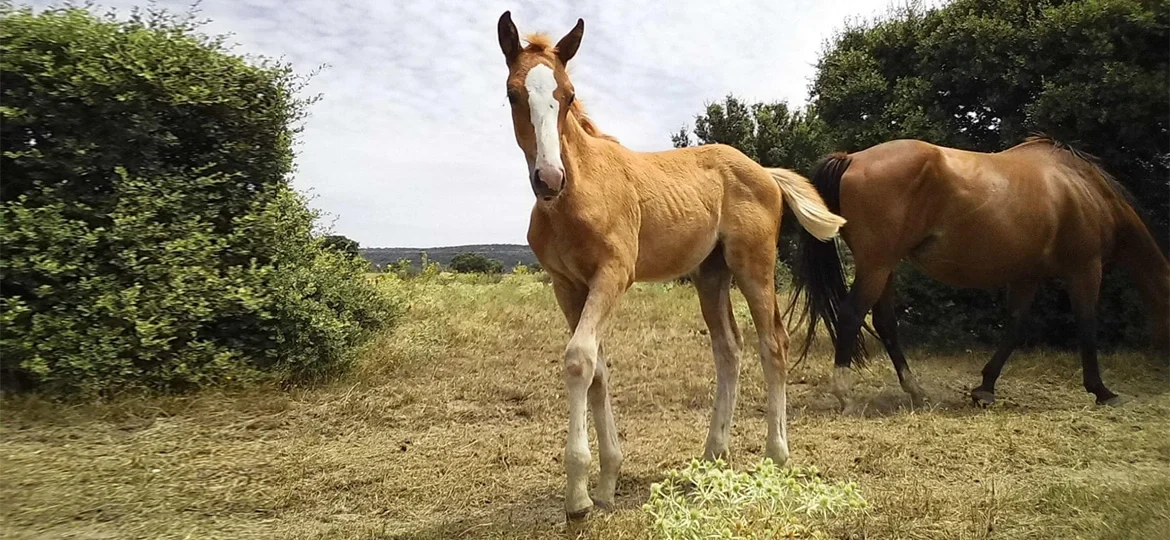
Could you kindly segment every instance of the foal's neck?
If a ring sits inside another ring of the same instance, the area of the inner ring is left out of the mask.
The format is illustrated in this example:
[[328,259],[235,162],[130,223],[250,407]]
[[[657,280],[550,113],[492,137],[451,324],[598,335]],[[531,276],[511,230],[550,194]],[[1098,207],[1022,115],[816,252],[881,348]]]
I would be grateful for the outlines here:
[[600,157],[596,155],[596,150],[599,140],[586,132],[584,128],[576,117],[570,114],[565,123],[562,141],[562,157],[570,183],[590,180],[582,178],[583,173],[593,168],[591,163]]

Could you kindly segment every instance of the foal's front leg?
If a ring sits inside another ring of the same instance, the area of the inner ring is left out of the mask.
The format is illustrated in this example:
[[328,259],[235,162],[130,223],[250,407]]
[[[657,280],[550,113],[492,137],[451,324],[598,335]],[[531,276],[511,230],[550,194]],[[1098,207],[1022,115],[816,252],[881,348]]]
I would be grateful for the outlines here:
[[[591,458],[588,444],[587,419],[588,402],[594,402],[596,424],[598,428],[602,470],[600,501],[611,503],[620,465],[622,459],[609,405],[606,370],[601,363],[598,330],[629,283],[628,277],[622,273],[598,273],[590,285],[586,298],[565,353],[564,375],[566,384],[569,415],[569,421],[565,453],[565,461],[567,480],[565,500],[566,517],[573,521],[585,517],[594,505],[588,494],[588,477]],[[558,291],[558,300],[568,295]],[[599,382],[598,389],[591,390]]]

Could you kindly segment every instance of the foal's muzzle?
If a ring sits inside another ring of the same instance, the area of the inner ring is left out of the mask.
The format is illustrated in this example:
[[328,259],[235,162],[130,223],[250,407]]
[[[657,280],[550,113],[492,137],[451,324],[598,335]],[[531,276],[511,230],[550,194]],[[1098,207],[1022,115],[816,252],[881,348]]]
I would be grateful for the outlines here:
[[545,201],[550,201],[557,197],[563,189],[564,185],[564,172],[558,169],[538,169],[534,171],[530,180],[534,193],[537,197]]

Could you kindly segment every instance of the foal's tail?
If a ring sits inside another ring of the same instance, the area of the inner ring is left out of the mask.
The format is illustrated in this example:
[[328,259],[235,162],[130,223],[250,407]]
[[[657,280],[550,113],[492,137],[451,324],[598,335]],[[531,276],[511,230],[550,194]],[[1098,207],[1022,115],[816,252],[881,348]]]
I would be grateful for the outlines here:
[[769,168],[768,171],[781,189],[784,199],[792,209],[798,221],[806,233],[824,241],[834,238],[845,223],[845,219],[837,215],[826,205],[818,191],[809,180],[790,170],[778,168]]
[[[804,360],[815,338],[818,324],[823,321],[831,341],[835,345],[838,338],[839,315],[842,305],[847,302],[847,289],[844,272],[835,237],[831,236],[826,237],[805,226],[805,230],[800,232],[798,243],[799,249],[794,270],[792,295],[785,315],[799,327],[807,321],[807,333],[798,359]],[[827,157],[818,164],[814,171],[811,185],[805,184],[817,199],[823,200],[826,211],[835,213],[840,211],[840,181],[851,162],[847,154],[836,153]],[[863,334],[859,332],[853,360],[860,364],[866,357]],[[796,215],[804,226],[801,212],[797,209]],[[830,213],[839,220],[838,228],[846,220]],[[799,315],[795,320],[790,316],[795,312]]]

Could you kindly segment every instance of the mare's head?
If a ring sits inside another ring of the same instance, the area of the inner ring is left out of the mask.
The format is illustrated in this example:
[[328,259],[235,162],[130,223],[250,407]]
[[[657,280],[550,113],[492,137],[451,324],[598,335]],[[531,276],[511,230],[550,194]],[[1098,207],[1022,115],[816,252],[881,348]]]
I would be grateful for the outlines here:
[[535,194],[543,200],[553,200],[565,187],[566,175],[561,153],[561,138],[568,113],[575,100],[574,90],[565,68],[577,51],[583,34],[584,22],[580,19],[572,30],[554,45],[543,35],[528,36],[528,46],[522,46],[517,30],[510,17],[510,12],[505,12],[498,21],[498,39],[509,69],[506,85],[507,97],[510,103],[515,137],[526,158],[529,169],[529,179]]

